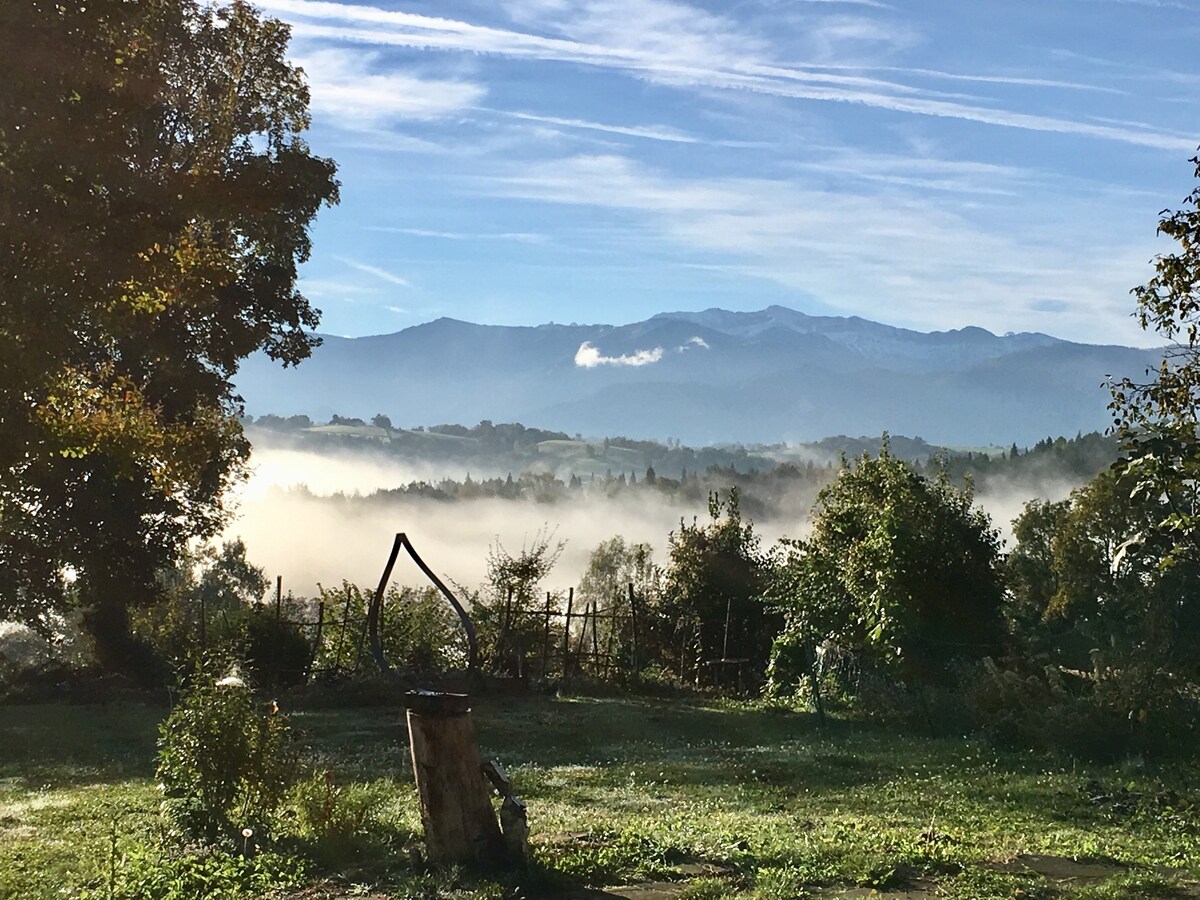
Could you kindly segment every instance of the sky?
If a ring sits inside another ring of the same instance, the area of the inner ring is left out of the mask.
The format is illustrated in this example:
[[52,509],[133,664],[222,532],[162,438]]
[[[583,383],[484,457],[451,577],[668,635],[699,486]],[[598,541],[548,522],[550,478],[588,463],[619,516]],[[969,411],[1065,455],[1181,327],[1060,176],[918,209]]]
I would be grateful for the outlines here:
[[1196,185],[1192,163],[1200,135],[1200,0],[557,0],[376,0],[375,4],[310,0],[256,0],[257,7],[292,24],[291,57],[307,72],[312,92],[311,149],[338,162],[342,202],[319,215],[299,287],[323,311],[322,332],[349,336],[388,333],[445,316],[487,324],[629,323],[659,312],[717,307],[747,311],[775,304],[818,315],[855,315],[924,332],[978,325],[996,333],[1038,331],[1089,343],[1154,344],[1135,324],[1130,289],[1151,277],[1153,256],[1172,247],[1154,234],[1160,210],[1179,207]]

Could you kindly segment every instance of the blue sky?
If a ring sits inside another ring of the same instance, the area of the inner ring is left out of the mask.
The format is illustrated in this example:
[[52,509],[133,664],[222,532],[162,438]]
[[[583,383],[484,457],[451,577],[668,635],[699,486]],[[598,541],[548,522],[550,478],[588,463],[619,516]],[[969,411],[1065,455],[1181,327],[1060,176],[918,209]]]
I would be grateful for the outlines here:
[[855,315],[926,331],[978,325],[996,332],[1039,331],[1095,343],[1153,344],[1132,322],[1130,288],[1150,276],[1158,212],[1179,205],[1194,186],[1190,159],[1200,138],[1200,0],[731,0],[723,3],[668,0],[378,0],[374,5],[320,0],[257,0],[256,5],[293,25],[292,57],[308,72],[313,94],[312,147],[339,162],[343,203],[320,215],[300,287],[324,312],[322,331],[346,335],[386,333],[443,316],[496,324],[631,322],[660,311],[717,307],[747,311],[777,303],[814,314]]

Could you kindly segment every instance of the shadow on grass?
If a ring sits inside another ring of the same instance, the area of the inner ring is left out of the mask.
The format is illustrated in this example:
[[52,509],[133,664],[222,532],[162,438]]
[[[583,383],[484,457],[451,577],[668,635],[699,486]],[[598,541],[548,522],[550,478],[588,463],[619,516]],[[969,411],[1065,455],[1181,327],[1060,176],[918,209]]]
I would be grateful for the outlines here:
[[29,789],[100,783],[114,784],[135,777],[151,777],[154,771],[158,725],[168,712],[164,705],[118,704],[96,706],[37,704],[0,706],[0,772],[13,783]]

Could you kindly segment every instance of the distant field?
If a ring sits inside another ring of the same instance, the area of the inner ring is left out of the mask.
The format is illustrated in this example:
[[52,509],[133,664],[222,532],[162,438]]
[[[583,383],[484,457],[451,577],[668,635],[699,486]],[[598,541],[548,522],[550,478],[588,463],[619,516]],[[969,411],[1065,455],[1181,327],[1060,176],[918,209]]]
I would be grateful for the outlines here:
[[[1193,766],[1157,768],[1137,760],[1116,767],[1090,767],[1024,753],[996,751],[975,740],[902,734],[870,724],[834,720],[822,728],[810,714],[746,704],[689,700],[486,697],[476,703],[475,725],[485,757],[501,759],[527,802],[538,863],[523,891],[526,898],[578,884],[613,885],[649,880],[675,883],[685,898],[834,896],[850,888],[929,891],[926,896],[973,898],[1197,896],[1188,880],[1200,877],[1197,769]],[[160,828],[152,761],[160,707],[111,703],[105,706],[8,706],[0,712],[0,898],[70,897],[83,884],[99,885],[133,848],[153,841]],[[340,781],[368,781],[387,798],[392,829],[416,835],[419,825],[401,715],[395,707],[296,711],[293,717],[321,762]],[[403,857],[365,863],[353,881],[400,898],[416,885]],[[505,892],[484,882],[476,886],[496,898]]]
[[389,432],[385,429],[368,426],[338,425],[331,424],[310,427],[302,430],[306,432],[317,434],[347,436],[385,441],[390,440]]

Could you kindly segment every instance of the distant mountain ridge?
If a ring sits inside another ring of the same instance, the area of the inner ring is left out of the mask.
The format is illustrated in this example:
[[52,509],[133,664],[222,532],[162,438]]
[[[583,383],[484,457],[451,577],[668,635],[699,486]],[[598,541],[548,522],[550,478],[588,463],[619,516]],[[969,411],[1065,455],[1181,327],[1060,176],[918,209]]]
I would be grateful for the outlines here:
[[978,327],[927,334],[860,319],[807,315],[778,305],[754,312],[666,312],[629,325],[490,326],[443,318],[391,334],[357,338],[326,337],[311,359],[287,371],[260,356],[248,360],[236,380],[250,413],[369,416],[383,412],[399,425],[509,420],[572,432],[656,438],[676,437],[693,444],[814,440],[834,434],[891,432],[920,436],[942,444],[1029,443],[1046,436],[1100,430],[1108,426],[1106,378],[1140,375],[1161,357],[1152,350],[1071,343],[1039,332],[998,336]]

